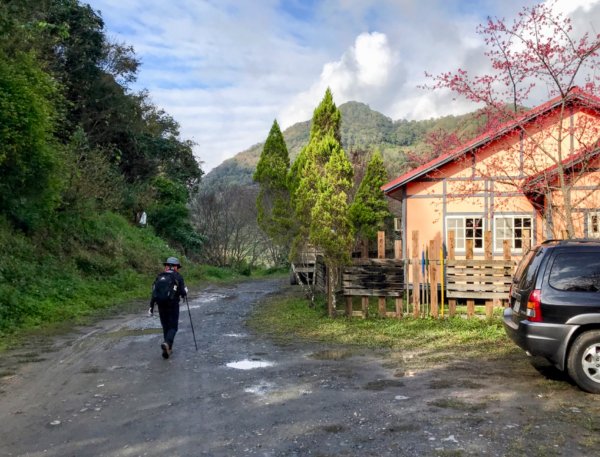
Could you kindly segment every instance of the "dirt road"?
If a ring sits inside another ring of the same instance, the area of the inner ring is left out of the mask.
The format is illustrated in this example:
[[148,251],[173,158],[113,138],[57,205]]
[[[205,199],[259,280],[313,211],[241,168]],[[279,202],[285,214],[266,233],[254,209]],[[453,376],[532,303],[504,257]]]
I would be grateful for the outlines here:
[[533,366],[520,352],[502,361],[451,360],[434,367],[420,368],[416,355],[385,351],[357,350],[296,344],[281,347],[249,331],[243,323],[255,305],[287,285],[282,280],[265,280],[207,288],[189,300],[200,351],[195,352],[187,311],[183,308],[173,358],[164,361],[160,354],[161,333],[158,319],[137,315],[122,316],[73,333],[1,355],[0,366],[0,456],[270,456],[503,456],[600,455],[600,397],[582,393],[544,363]]

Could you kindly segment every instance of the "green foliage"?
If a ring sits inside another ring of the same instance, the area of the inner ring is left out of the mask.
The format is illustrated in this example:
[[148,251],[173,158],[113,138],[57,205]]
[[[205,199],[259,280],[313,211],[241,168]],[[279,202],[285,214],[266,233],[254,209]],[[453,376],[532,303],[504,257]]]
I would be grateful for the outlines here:
[[108,159],[104,151],[100,149],[90,147],[85,134],[80,127],[74,133],[65,150],[65,164],[63,170],[66,180],[66,185],[62,195],[62,208],[71,212],[102,211],[108,210],[117,211],[123,207],[126,184],[118,170]]
[[52,136],[54,127],[53,104],[57,98],[57,89],[51,78],[41,70],[32,56],[28,54],[21,54],[10,60],[0,50],[0,177],[0,212],[7,215],[14,223],[25,229],[36,228],[58,206],[61,184],[59,170],[62,163],[62,155]]
[[179,139],[179,126],[174,119],[151,103],[146,92],[134,93],[126,86],[136,79],[139,63],[130,46],[108,42],[101,14],[79,0],[7,0],[0,3],[0,177],[0,327],[0,332],[6,332],[14,326],[31,325],[74,317],[148,290],[147,278],[140,287],[139,280],[160,265],[160,259],[174,253],[150,226],[145,229],[131,226],[144,209],[155,224],[156,232],[187,254],[198,250],[202,240],[190,225],[188,199],[197,189],[203,171],[193,156],[192,143]]
[[6,333],[23,326],[35,326],[45,323],[58,322],[87,314],[95,309],[109,306],[116,302],[148,294],[153,276],[166,256],[172,255],[172,250],[150,230],[133,227],[120,216],[110,213],[104,213],[88,218],[76,218],[60,219],[51,230],[33,237],[14,230],[8,220],[0,217],[0,249],[3,253],[0,262],[0,334]]
[[163,176],[159,176],[154,181],[154,186],[156,189],[156,199],[154,204],[149,207],[148,212],[148,222],[156,231],[160,235],[176,243],[178,247],[186,252],[197,252],[202,245],[203,239],[193,228],[189,220],[189,210],[187,206],[188,196],[188,192],[184,184],[169,179]]
[[[321,102],[314,111],[309,142],[303,149],[291,168],[289,180],[289,186],[297,218],[301,226],[310,227],[311,223],[311,212],[315,205],[319,191],[319,183],[325,173],[325,167],[331,156],[332,151],[337,148],[335,142],[339,143],[339,134],[341,115],[333,101],[331,92],[328,88]],[[333,142],[328,139],[333,137]]]
[[276,245],[287,248],[291,239],[292,215],[290,196],[287,184],[287,177],[289,165],[289,156],[285,142],[277,121],[275,120],[266,141],[253,178],[259,185],[259,193],[257,199],[257,221],[259,226],[273,241]]
[[330,266],[337,266],[346,263],[352,238],[352,228],[348,218],[348,192],[352,186],[352,167],[337,138],[341,116],[333,102],[330,90],[328,89],[321,103],[315,110],[309,143],[299,157],[304,162],[303,166],[292,169],[297,171],[298,186],[294,193],[296,216],[301,228],[296,240],[296,247],[306,240],[323,252],[325,262]]
[[338,143],[341,143],[341,135],[340,131],[341,121],[341,114],[333,101],[333,97],[330,88],[327,88],[323,99],[314,111],[311,125],[310,136],[311,139],[316,139],[321,138],[328,134],[332,135]]
[[285,177],[289,166],[289,156],[285,142],[277,121],[275,120],[271,128],[255,171],[254,180],[270,190],[273,189],[286,189]]
[[315,108],[311,124],[309,142],[301,151],[291,168],[288,178],[288,184],[298,226],[295,232],[295,240],[292,255],[306,243],[311,237],[311,231],[313,212],[321,191],[325,189],[323,181],[325,174],[325,168],[331,156],[333,150],[339,147],[341,115],[333,100],[331,92],[328,88],[320,104]]
[[348,192],[352,186],[353,169],[344,151],[332,135],[327,135],[322,141],[319,147],[320,150],[330,149],[330,158],[325,166],[324,174],[318,185],[317,192],[315,196],[315,203],[311,210],[311,222],[309,236],[309,241],[323,252],[325,262],[330,265],[342,265],[349,262],[350,249],[353,239],[353,231],[348,215]]
[[[368,154],[380,149],[389,177],[395,177],[409,170],[411,165],[407,160],[407,153],[411,152],[418,156],[429,154],[428,135],[434,131],[455,132],[461,138],[469,139],[481,132],[482,118],[476,113],[459,116],[448,116],[437,119],[417,121],[400,120],[394,121],[378,112],[372,110],[365,104],[352,101],[340,105],[341,121],[341,145],[350,156],[357,151]],[[218,185],[232,183],[251,186],[253,174],[264,145],[257,144],[229,159],[212,170],[203,180],[203,185],[209,188]],[[301,158],[301,152],[310,139],[311,122],[305,121],[293,125],[282,132],[292,161],[290,176],[295,168],[302,168],[296,164]]]
[[372,156],[367,166],[366,172],[352,203],[349,209],[349,216],[358,236],[364,239],[372,240],[376,238],[378,230],[383,230],[385,218],[390,216],[386,199],[381,188],[388,180],[387,173],[380,152],[376,151]]

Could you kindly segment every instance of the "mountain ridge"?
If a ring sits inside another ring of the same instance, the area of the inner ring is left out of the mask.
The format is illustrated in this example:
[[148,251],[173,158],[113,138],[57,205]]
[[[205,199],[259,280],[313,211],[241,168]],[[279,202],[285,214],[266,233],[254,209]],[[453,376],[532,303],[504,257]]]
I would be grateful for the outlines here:
[[[402,119],[395,121],[361,102],[349,101],[339,106],[342,116],[341,129],[342,145],[353,162],[364,162],[369,153],[376,149],[381,150],[389,178],[393,178],[412,168],[407,154],[424,155],[432,147],[426,143],[427,134],[438,131],[457,134],[466,138],[474,135],[480,123],[475,112],[459,116],[447,116],[418,121]],[[224,161],[204,176],[202,182],[202,187],[209,188],[226,186],[235,184],[244,186],[253,184],[252,177],[265,142],[260,142]],[[310,120],[295,123],[282,132],[290,155],[291,163],[296,158],[302,148],[308,143],[310,131]],[[265,134],[265,140],[268,134],[268,130]]]

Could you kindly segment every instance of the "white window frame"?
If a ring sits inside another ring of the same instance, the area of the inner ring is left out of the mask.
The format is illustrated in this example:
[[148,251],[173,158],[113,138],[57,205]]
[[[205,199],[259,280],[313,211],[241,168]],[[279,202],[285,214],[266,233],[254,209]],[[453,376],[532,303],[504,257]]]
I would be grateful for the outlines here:
[[[523,237],[515,237],[516,232],[515,225],[515,219],[525,220],[529,220],[530,239],[532,244],[533,238],[533,225],[534,221],[532,216],[528,214],[499,214],[494,216],[494,229],[493,234],[494,252],[501,252],[503,249],[503,239],[510,239],[511,243],[511,251],[515,251],[522,250]],[[507,227],[501,227],[500,220],[504,221],[510,221],[510,225]],[[504,236],[499,236],[499,228],[511,232],[502,234]],[[517,229],[523,230],[524,224]],[[517,239],[522,244],[518,246]]]
[[600,211],[591,211],[587,213],[587,232],[586,236],[589,238],[600,238]]
[[[468,238],[474,240],[474,252],[479,253],[484,252],[484,237],[486,222],[485,217],[480,214],[475,214],[471,215],[446,215],[446,239],[448,239],[448,231],[455,230],[455,251],[457,252],[466,253],[466,247],[467,231],[472,229],[467,228],[467,220],[472,219],[479,219],[481,222],[481,236],[477,237],[473,236]],[[480,240],[480,247],[477,247],[477,243],[476,240]]]

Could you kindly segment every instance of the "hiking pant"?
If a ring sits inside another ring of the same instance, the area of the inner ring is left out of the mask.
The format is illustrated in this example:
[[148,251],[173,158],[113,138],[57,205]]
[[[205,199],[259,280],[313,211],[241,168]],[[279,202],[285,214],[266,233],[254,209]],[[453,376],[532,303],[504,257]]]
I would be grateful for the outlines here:
[[172,348],[175,336],[178,330],[179,312],[179,302],[170,302],[172,303],[158,304],[159,315],[161,323],[163,329],[164,341],[168,343],[170,348]]

